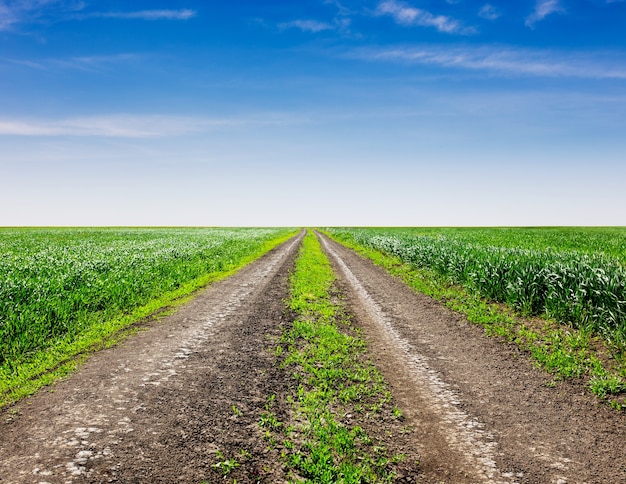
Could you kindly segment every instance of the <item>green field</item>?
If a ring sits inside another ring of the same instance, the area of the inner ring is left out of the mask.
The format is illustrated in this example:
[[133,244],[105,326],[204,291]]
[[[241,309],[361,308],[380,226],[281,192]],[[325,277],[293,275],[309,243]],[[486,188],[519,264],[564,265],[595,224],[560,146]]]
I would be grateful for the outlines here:
[[506,303],[525,315],[542,315],[571,325],[576,328],[593,331],[622,349],[626,348],[626,228],[352,228],[348,229],[332,228],[327,231],[340,240],[347,241],[394,256],[416,267],[429,269],[453,283],[462,285],[492,301]]
[[28,381],[47,369],[55,367],[66,358],[85,351],[95,342],[204,285],[226,275],[269,250],[290,235],[295,233],[295,229],[143,228],[8,228],[0,230],[0,397],[21,381]]

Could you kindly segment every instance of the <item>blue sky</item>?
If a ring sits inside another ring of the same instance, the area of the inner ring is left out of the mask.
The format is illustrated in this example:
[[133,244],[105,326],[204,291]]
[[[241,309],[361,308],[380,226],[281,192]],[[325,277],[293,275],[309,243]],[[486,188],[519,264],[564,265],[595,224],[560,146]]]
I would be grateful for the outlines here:
[[626,225],[626,0],[521,0],[517,2],[458,0],[368,0],[241,1],[235,2],[149,1],[0,0],[0,225]]

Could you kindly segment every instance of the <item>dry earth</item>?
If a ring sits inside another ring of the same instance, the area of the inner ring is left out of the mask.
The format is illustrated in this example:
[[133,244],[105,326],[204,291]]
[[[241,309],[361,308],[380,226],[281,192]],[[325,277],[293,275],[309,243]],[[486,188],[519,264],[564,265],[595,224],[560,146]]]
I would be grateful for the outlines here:
[[[283,302],[288,294],[288,279],[300,238],[284,244],[230,278],[208,287],[188,305],[116,347],[97,353],[73,376],[3,412],[0,424],[0,483],[164,482],[284,482],[287,476],[280,457],[280,446],[270,450],[257,423],[270,395],[277,395],[274,410],[280,420],[289,420],[289,406],[284,399],[293,380],[275,365],[275,339],[291,320]],[[404,410],[405,424],[413,427],[409,443],[401,442],[409,455],[420,455],[420,482],[473,483],[485,482],[524,483],[626,483],[626,454],[624,448],[626,417],[600,405],[576,383],[560,383],[554,388],[546,388],[547,375],[534,367],[520,351],[484,336],[483,331],[429,299],[414,292],[370,262],[326,238],[323,243],[339,277],[338,285],[368,340],[371,355],[388,380],[397,403]],[[224,480],[218,462],[234,458],[241,464]]]

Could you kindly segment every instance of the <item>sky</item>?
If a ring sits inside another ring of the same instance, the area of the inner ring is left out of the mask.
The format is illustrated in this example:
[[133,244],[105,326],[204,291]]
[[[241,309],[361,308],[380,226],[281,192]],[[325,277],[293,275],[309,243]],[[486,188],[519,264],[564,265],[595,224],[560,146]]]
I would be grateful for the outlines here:
[[148,1],[0,0],[0,226],[54,225],[267,226],[461,226],[626,225],[626,0],[364,0],[238,1],[154,0]]

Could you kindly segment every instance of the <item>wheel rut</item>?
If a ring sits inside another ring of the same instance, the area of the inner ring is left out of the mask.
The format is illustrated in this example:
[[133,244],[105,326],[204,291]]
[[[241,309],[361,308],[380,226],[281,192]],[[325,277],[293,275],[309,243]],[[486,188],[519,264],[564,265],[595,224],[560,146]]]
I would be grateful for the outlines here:
[[626,417],[600,404],[577,383],[559,382],[553,389],[546,386],[549,375],[537,368],[516,348],[485,336],[483,330],[427,297],[418,294],[374,264],[325,236],[318,234],[339,278],[339,283],[356,318],[356,324],[362,327],[375,362],[381,369],[415,431],[415,439],[422,457],[420,464],[425,476],[438,482],[461,483],[609,483],[626,482],[626,455],[623,451]]

